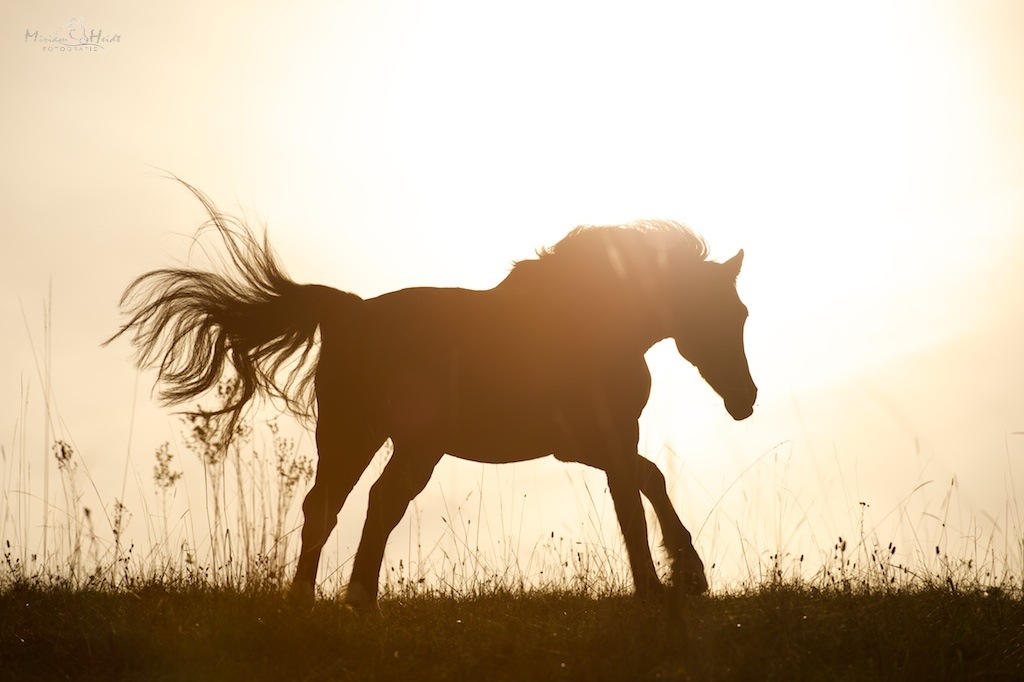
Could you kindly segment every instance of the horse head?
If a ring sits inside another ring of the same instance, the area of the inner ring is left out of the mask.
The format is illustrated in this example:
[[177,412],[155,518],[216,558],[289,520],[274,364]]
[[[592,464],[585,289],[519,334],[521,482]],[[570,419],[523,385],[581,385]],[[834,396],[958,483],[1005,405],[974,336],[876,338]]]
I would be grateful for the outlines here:
[[735,420],[743,420],[751,415],[758,390],[751,377],[745,353],[743,335],[748,312],[736,292],[736,280],[744,258],[742,249],[725,263],[702,262],[684,272],[685,282],[678,283],[675,310],[676,329],[673,335],[679,353],[699,370],[702,377],[723,399],[726,409]]

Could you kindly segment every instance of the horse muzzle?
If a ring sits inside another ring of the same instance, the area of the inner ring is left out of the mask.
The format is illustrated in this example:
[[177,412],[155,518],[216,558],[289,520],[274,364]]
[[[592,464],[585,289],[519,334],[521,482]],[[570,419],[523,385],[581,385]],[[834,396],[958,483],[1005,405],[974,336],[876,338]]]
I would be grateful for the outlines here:
[[752,384],[750,388],[734,395],[724,398],[725,407],[728,413],[737,421],[744,420],[752,415],[757,394],[757,389]]

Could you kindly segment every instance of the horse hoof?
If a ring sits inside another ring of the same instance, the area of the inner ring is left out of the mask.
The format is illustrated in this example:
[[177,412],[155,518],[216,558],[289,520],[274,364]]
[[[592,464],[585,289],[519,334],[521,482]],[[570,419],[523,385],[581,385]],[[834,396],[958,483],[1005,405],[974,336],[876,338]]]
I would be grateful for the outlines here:
[[301,609],[311,610],[315,601],[315,592],[313,584],[302,582],[293,582],[288,591],[288,601],[293,605]]
[[655,603],[663,599],[665,592],[665,586],[659,581],[637,584],[635,592],[635,596],[638,600],[649,603]]
[[344,601],[345,605],[353,610],[363,612],[372,610],[376,605],[376,595],[358,583],[350,583],[346,590]]
[[709,588],[707,581],[703,573],[693,573],[683,577],[677,581],[673,579],[673,584],[676,585],[681,593],[688,596],[695,596],[703,594],[707,592]]

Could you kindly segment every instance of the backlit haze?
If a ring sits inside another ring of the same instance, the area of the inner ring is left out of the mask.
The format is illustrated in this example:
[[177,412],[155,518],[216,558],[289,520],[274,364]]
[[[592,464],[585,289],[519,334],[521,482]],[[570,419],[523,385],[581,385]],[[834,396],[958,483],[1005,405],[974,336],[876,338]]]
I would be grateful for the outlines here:
[[[221,208],[263,222],[288,272],[296,281],[327,284],[368,297],[412,285],[491,288],[519,261],[577,226],[654,218],[682,220],[707,238],[716,261],[746,250],[738,290],[751,311],[745,342],[759,397],[753,418],[734,423],[714,393],[668,343],[650,351],[654,390],[642,423],[641,448],[665,470],[674,502],[719,583],[744,578],[772,552],[827,554],[839,534],[876,531],[881,543],[978,545],[1006,558],[1006,538],[1021,538],[1014,489],[1024,490],[1024,10],[1020,3],[824,3],[380,2],[231,2],[166,5],[108,2],[9,3],[0,8],[0,347],[0,428],[7,509],[28,510],[30,522],[4,520],[3,538],[32,548],[43,519],[47,300],[51,301],[49,352],[53,437],[72,442],[92,482],[82,485],[83,505],[106,509],[122,498],[143,534],[156,446],[168,439],[186,470],[194,517],[204,519],[201,471],[181,444],[181,424],[150,395],[154,375],[133,371],[127,341],[99,347],[117,327],[119,294],[138,273],[187,260],[201,207],[165,174],[173,173],[209,194]],[[602,476],[548,460],[496,468],[445,459],[388,546],[390,558],[444,534],[530,553],[551,536],[618,547],[618,533]],[[97,51],[62,52],[28,36],[51,36],[74,16],[109,40]],[[353,495],[330,547],[342,563],[354,552],[368,480]],[[31,491],[18,487],[21,456],[31,463]],[[46,495],[64,500],[54,477]]]

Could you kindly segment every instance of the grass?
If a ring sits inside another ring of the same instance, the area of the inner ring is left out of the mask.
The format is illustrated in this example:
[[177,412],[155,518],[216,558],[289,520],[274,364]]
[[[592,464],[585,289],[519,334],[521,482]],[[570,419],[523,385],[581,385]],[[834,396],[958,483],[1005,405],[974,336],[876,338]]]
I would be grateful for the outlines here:
[[563,591],[495,592],[453,599],[446,595],[383,598],[378,613],[357,615],[333,599],[321,600],[312,611],[294,610],[277,590],[244,589],[152,582],[128,590],[78,589],[16,585],[0,594],[0,660],[9,679],[387,679],[576,679],[599,680],[668,679],[1020,679],[1024,672],[1024,608],[1020,600],[1000,593],[956,592],[935,588],[885,593],[852,593],[816,590],[794,585],[649,605],[627,596],[598,598]]
[[[345,565],[321,567],[322,595],[312,610],[296,610],[282,595],[296,555],[297,504],[309,483],[311,460],[271,422],[262,438],[247,424],[227,452],[210,447],[208,424],[194,417],[183,421],[182,443],[200,462],[205,503],[181,511],[182,460],[169,442],[156,448],[152,491],[138,512],[149,544],[137,547],[127,534],[132,515],[120,498],[92,513],[83,505],[84,490],[97,489],[71,439],[55,439],[47,454],[55,481],[45,480],[42,506],[33,495],[25,446],[3,457],[3,560],[0,564],[0,679],[296,679],[621,680],[644,679],[1024,679],[1024,618],[1021,517],[1012,494],[1003,519],[1006,546],[975,533],[953,537],[955,480],[939,506],[911,528],[913,547],[896,552],[860,503],[854,531],[817,550],[814,559],[789,551],[789,534],[809,520],[805,510],[794,520],[788,516],[785,480],[776,490],[775,542],[741,536],[747,580],[722,587],[713,564],[707,566],[716,588],[710,596],[643,603],[632,598],[621,551],[600,539],[554,537],[525,551],[516,539],[496,554],[480,548],[481,506],[467,500],[444,510],[450,549],[411,548],[386,560],[379,612],[355,614],[340,602]],[[194,527],[205,505],[207,538]],[[941,524],[938,537],[925,533],[929,518]],[[614,519],[598,518],[595,528],[614,527]],[[514,528],[501,525],[501,536],[511,541]],[[596,513],[595,490],[585,490]],[[41,505],[45,523],[36,527]]]

